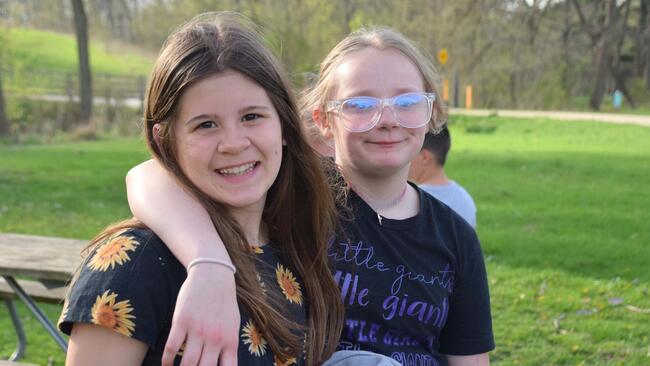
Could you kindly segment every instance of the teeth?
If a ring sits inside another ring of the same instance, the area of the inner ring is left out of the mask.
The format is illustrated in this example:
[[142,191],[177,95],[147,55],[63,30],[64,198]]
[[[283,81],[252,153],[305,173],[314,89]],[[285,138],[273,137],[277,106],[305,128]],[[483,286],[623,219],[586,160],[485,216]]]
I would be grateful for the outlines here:
[[220,174],[228,176],[235,176],[244,174],[250,171],[254,168],[255,164],[256,163],[248,163],[240,166],[223,169],[219,169],[217,170]]

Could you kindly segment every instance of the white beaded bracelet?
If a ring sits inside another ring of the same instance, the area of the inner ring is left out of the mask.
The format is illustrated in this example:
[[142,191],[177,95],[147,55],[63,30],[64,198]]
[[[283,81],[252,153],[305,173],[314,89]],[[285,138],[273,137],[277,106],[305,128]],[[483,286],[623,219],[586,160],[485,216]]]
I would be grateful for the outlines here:
[[194,266],[201,263],[208,263],[215,264],[223,266],[227,268],[235,274],[236,270],[235,266],[228,262],[221,260],[213,258],[196,258],[189,263],[187,267],[187,271],[189,274],[190,269]]

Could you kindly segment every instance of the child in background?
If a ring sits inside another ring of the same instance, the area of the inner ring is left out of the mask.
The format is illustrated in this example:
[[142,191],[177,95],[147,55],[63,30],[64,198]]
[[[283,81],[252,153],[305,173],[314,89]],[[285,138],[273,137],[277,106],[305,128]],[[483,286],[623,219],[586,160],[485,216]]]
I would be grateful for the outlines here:
[[475,228],[476,226],[476,207],[472,198],[466,190],[456,182],[447,177],[444,167],[447,159],[447,155],[451,147],[451,140],[449,131],[446,126],[439,134],[427,133],[425,136],[424,143],[420,152],[411,162],[409,174],[409,179],[419,185],[419,188],[430,194],[451,208],[456,212]]

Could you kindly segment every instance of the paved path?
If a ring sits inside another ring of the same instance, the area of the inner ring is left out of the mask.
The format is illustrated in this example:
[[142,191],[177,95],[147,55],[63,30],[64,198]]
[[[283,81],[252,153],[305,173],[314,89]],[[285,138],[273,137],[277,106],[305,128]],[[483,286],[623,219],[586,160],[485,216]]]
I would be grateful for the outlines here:
[[529,118],[543,118],[567,120],[590,121],[594,121],[621,124],[635,124],[650,127],[650,115],[641,115],[619,114],[607,113],[585,112],[551,111],[536,111],[514,110],[495,110],[471,109],[449,108],[450,114],[481,116],[487,116],[494,115],[506,117]]
[[[124,106],[136,109],[142,107],[142,102],[140,98],[132,97],[126,98],[119,98],[121,99],[111,98],[109,102],[113,105],[119,104],[120,106]],[[66,95],[36,95],[24,96],[24,97],[32,100],[36,100],[56,102],[66,103],[70,101],[70,97]],[[93,103],[96,105],[106,105],[108,100],[104,97],[98,96],[93,96]],[[76,95],[72,96],[72,101],[78,103],[80,102],[80,98]]]

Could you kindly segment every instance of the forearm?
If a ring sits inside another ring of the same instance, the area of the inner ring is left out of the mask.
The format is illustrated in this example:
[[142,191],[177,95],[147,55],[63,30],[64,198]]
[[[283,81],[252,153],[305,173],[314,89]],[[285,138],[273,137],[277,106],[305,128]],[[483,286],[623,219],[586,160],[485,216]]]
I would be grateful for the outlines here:
[[489,361],[489,353],[484,353],[482,354],[473,355],[465,356],[456,356],[448,355],[447,358],[449,366],[489,366],[490,362]]
[[194,259],[199,257],[216,258],[231,262],[224,245],[215,228],[206,210],[189,193],[182,189],[174,178],[155,160],[149,160],[131,169],[126,178],[128,203],[133,214],[159,236],[181,263],[186,266]]

